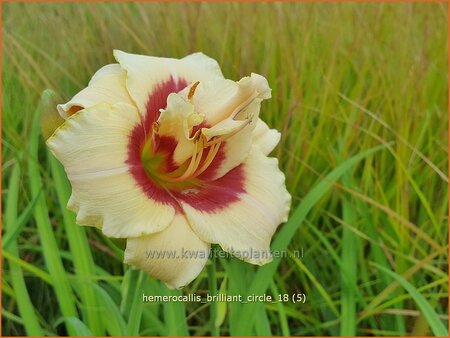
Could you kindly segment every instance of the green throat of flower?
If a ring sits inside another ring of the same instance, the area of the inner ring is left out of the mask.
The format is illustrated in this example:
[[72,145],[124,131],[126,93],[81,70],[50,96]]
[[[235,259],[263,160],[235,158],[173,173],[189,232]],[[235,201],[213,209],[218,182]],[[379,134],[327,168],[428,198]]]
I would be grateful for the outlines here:
[[[180,191],[197,187],[200,185],[200,180],[196,178],[199,175],[194,175],[193,170],[195,168],[197,173],[201,173],[198,170],[202,158],[203,146],[199,152],[195,152],[193,156],[175,169],[176,170],[169,171],[169,163],[171,163],[171,158],[172,154],[158,150],[154,151],[153,143],[155,138],[151,137],[145,142],[141,152],[141,162],[148,177],[152,182],[165,189],[172,191]],[[203,163],[203,166],[207,167],[210,163]],[[212,158],[216,155],[212,154],[208,157]]]

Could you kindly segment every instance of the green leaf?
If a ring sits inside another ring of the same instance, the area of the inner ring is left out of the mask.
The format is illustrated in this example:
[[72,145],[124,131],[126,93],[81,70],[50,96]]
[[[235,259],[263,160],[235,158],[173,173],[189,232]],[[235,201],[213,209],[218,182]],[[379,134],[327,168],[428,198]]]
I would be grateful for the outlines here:
[[[70,195],[70,186],[66,178],[63,168],[48,150],[47,153],[56,192],[64,223],[64,228],[66,232],[71,252],[76,254],[72,255],[72,260],[74,265],[76,278],[82,281],[90,281],[95,273],[95,265],[87,239],[84,228],[76,224],[75,218],[75,214],[67,209],[66,205]],[[100,320],[95,292],[90,286],[90,283],[83,283],[78,290],[83,312],[83,318],[94,335],[104,335],[105,330]]]
[[[45,105],[51,100],[51,93],[46,91],[42,94],[41,103],[34,114],[29,146],[28,167],[29,187],[32,198],[37,198],[36,206],[33,210],[46,265],[52,279],[57,300],[61,311],[64,317],[77,317],[77,311],[75,305],[75,297],[71,288],[66,272],[62,263],[61,255],[49,217],[49,212],[45,197],[45,193],[38,197],[41,192],[42,187],[44,186],[41,177],[38,156],[40,129],[40,118],[42,109],[45,109]],[[68,334],[76,334],[71,326],[67,326]]]
[[143,309],[143,303],[141,295],[142,293],[142,285],[146,278],[146,275],[143,271],[130,267],[125,274],[122,284],[122,300],[120,308],[123,317],[127,318],[127,334],[131,336],[138,336],[139,334],[140,327]]
[[416,303],[422,313],[426,319],[431,329],[435,336],[448,336],[448,331],[436,313],[433,308],[415,287],[411,284],[404,278],[396,273],[378,264],[372,262],[371,264],[394,279],[401,284],[404,289],[409,293]]
[[9,245],[16,239],[23,229],[29,220],[33,215],[33,210],[38,200],[41,195],[42,189],[33,199],[27,206],[23,212],[18,216],[16,221],[15,226],[6,233],[5,234],[2,239],[2,249],[9,249]]
[[75,330],[77,336],[93,336],[92,332],[89,329],[81,320],[75,317],[66,317],[68,318],[64,318],[65,322]]
[[[30,299],[21,267],[17,263],[12,260],[8,260],[12,284],[16,297],[20,315],[24,319],[23,324],[28,336],[42,336],[43,332],[40,326],[39,321],[35,313],[35,309]],[[14,232],[17,227],[17,205],[19,193],[19,187],[21,171],[17,162],[16,161],[10,179],[6,203],[5,224],[5,229],[7,234]],[[15,236],[10,236],[9,250],[14,257],[19,257],[19,252],[17,244],[15,240]]]
[[127,334],[127,326],[117,304],[113,301],[108,293],[102,288],[100,286],[93,283],[90,283],[92,287],[96,294],[104,327],[105,327],[107,332],[112,336],[123,336]]

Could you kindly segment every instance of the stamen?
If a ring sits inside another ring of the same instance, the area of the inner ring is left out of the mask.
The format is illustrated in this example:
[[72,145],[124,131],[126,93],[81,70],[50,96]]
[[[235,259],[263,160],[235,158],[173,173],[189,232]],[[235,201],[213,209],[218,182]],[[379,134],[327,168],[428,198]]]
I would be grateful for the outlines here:
[[197,87],[200,83],[200,81],[198,81],[194,83],[191,87],[187,96],[188,100],[192,100],[191,99],[193,96],[195,92]]
[[233,117],[233,119],[243,110],[252,103],[255,98],[259,95],[256,91],[253,95],[249,96],[249,98],[242,103],[237,107],[236,107],[231,115],[229,115]]
[[252,122],[252,117],[251,117],[237,129],[234,131],[228,134],[222,135],[218,137],[213,138],[206,143],[204,147],[208,147],[218,143],[220,143],[231,137],[235,135],[243,129]]
[[180,176],[176,178],[172,179],[175,181],[180,181],[184,179],[189,177],[189,176],[193,171],[195,167],[195,163],[197,162],[198,153],[197,150],[196,150],[191,158],[189,165],[185,172]]
[[[202,174],[211,164],[217,155],[222,142],[237,134],[250,124],[251,124],[254,116],[253,115],[245,117],[242,121],[243,123],[235,130],[227,134],[213,137],[207,142],[206,138],[201,129],[197,130],[195,134],[190,138],[194,143],[194,149],[189,164],[186,169],[181,175],[176,177],[165,176],[161,179],[171,182],[177,182],[196,177]],[[233,120],[236,120],[237,115],[244,111],[253,101],[258,94],[256,93],[237,107],[235,109],[231,115]],[[159,129],[159,125],[157,121],[152,124],[153,145],[157,140],[155,136],[157,136]],[[187,98],[190,100],[193,96],[197,87],[201,82],[197,81],[190,88]],[[197,114],[191,117],[192,121],[188,121],[193,125],[197,125]],[[210,148],[204,160],[202,159],[205,148]],[[199,115],[203,121],[204,117]]]
[[152,141],[151,143],[152,153],[155,153],[157,150],[159,146],[159,140],[156,136],[158,135],[159,127],[159,123],[157,122],[153,122],[152,124],[152,128],[151,135]]
[[202,141],[194,143],[196,146],[188,167],[186,170],[181,176],[173,178],[171,177],[167,177],[166,180],[173,182],[178,182],[190,177],[197,169],[201,161],[201,160],[203,153],[204,148],[203,141]]
[[152,125],[152,129],[154,133],[158,133],[159,129],[159,124],[156,120],[156,122],[153,122]]
[[210,148],[207,156],[203,164],[192,177],[196,177],[203,173],[210,165],[216,156],[221,145],[221,143],[216,143]]
[[202,145],[199,152],[197,155],[197,157],[193,168],[190,174],[188,175],[192,175],[197,169],[201,162],[204,149],[204,148]]

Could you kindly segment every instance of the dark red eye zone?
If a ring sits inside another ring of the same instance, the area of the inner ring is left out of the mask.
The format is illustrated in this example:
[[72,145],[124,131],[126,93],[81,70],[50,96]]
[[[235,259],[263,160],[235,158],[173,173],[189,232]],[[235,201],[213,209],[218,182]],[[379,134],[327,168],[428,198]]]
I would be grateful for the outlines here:
[[[243,165],[238,166],[219,179],[213,180],[217,170],[225,159],[225,144],[221,144],[214,158],[206,170],[197,177],[176,183],[172,182],[167,183],[149,174],[142,162],[144,150],[152,153],[148,154],[158,159],[158,170],[162,175],[170,173],[176,170],[178,166],[173,159],[173,154],[178,144],[177,140],[173,137],[161,135],[154,133],[155,123],[160,115],[160,109],[166,108],[169,94],[179,92],[189,84],[183,79],[175,80],[172,76],[170,79],[157,85],[149,96],[146,106],[146,113],[140,124],[136,125],[129,136],[127,164],[130,168],[130,172],[138,185],[148,198],[161,203],[173,205],[177,211],[181,212],[179,201],[187,203],[196,209],[211,213],[225,208],[228,204],[239,200],[239,194],[245,192],[244,185],[244,169]],[[191,134],[204,127],[208,127],[206,122],[195,127]],[[211,148],[207,148],[203,153],[201,161],[206,159]],[[152,145],[151,149],[147,146],[150,137]]]

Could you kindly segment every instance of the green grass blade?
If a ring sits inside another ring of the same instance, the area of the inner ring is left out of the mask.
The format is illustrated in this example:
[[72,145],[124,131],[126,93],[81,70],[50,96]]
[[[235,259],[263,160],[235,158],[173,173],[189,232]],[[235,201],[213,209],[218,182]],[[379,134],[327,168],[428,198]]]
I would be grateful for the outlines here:
[[262,305],[257,308],[257,314],[255,318],[254,328],[257,336],[266,336],[264,337],[272,336],[272,334],[270,325],[270,321],[267,315],[267,313],[263,303],[259,304]]
[[318,291],[324,300],[336,317],[339,316],[339,312],[332,299],[323,286],[300,259],[294,256],[293,255],[291,259],[292,259],[306,276],[310,279],[312,283]]
[[410,183],[420,200],[426,212],[436,231],[439,232],[440,229],[439,224],[427,199],[421,189],[418,185],[415,180],[411,175],[408,170],[403,163],[396,152],[391,148],[393,147],[388,146],[388,149],[396,160],[397,165],[399,166]]
[[435,336],[448,336],[448,331],[432,307],[416,288],[411,284],[404,278],[396,273],[380,265],[375,263],[370,263],[383,272],[390,276],[403,286],[404,289],[409,293],[416,303],[422,313],[425,317],[431,329]]
[[23,269],[31,273],[49,285],[53,286],[53,280],[50,274],[27,262],[23,260],[16,255],[6,250],[5,249],[2,253],[3,257],[8,260],[19,266]]
[[[174,336],[189,336],[188,329],[186,319],[186,315],[185,304],[181,302],[174,302],[172,303],[163,303],[163,309],[164,317],[166,328],[166,334]],[[182,294],[181,290],[169,290],[165,285],[161,285],[161,291],[163,295],[173,295],[178,296]]]
[[[242,261],[234,257],[228,260],[222,259],[222,265],[224,266],[227,273],[228,283],[228,294],[232,296],[238,295],[242,295],[245,302],[245,296],[248,290],[247,288],[253,278],[254,274],[253,267]],[[244,308],[257,304],[254,307],[254,311],[259,311],[263,304],[259,302],[249,303],[231,302],[229,305],[229,314],[228,318],[230,331],[230,335],[234,336],[239,334],[244,323],[241,321],[240,314]],[[254,331],[255,322],[251,324]],[[253,330],[251,334],[256,334]]]
[[95,291],[99,306],[101,314],[101,318],[104,326],[109,335],[114,336],[123,336],[127,334],[127,326],[125,320],[120,312],[119,307],[105,290],[99,286],[95,284],[91,283],[91,288]]
[[[166,328],[161,315],[162,306],[162,302],[146,302],[142,299],[144,307],[142,317],[141,330],[141,334],[145,336],[150,329],[153,335],[157,335],[161,336],[166,334]],[[147,278],[146,282],[142,287],[142,291],[144,295],[161,295],[161,287],[160,282],[153,278]]]
[[[95,266],[85,232],[85,229],[77,225],[75,219],[75,214],[69,211],[66,206],[68,200],[70,196],[70,188],[61,165],[57,161],[48,150],[47,155],[48,157],[60,208],[63,216],[64,224],[71,252],[75,253],[72,257],[75,270],[75,276],[81,281],[89,282],[94,274]],[[80,300],[82,305],[83,317],[87,326],[94,335],[104,335],[105,329],[102,324],[98,310],[98,306],[95,291],[90,287],[91,283],[83,283],[80,289]]]
[[[278,302],[277,301],[276,306],[278,313],[280,325],[282,336],[288,337],[291,336],[291,335],[284,305],[282,302]],[[274,299],[278,299],[277,298],[280,293],[275,283],[276,282],[272,282],[270,286],[270,289]]]
[[15,240],[21,232],[27,223],[33,215],[33,210],[41,194],[40,192],[27,206],[23,212],[17,217],[14,228],[9,230],[2,238],[2,249],[8,249],[11,242]]
[[142,290],[142,286],[146,279],[146,275],[143,271],[129,267],[124,277],[122,284],[122,300],[120,308],[123,317],[127,319],[127,335],[134,336],[138,336],[139,334],[140,327],[143,309]]
[[[282,226],[280,231],[273,242],[272,249],[278,251],[282,251],[286,249],[298,228],[314,205],[328,192],[334,183],[357,163],[364,158],[386,147],[382,145],[373,148],[352,157],[340,164],[315,186],[305,197],[295,210],[286,224]],[[248,290],[248,294],[262,294],[267,290],[280,262],[280,258],[272,260],[272,262],[259,268]],[[238,316],[242,324],[240,325],[238,334],[243,335],[247,335],[251,334],[251,328],[255,314],[255,308],[258,303],[249,303],[245,308],[243,307],[241,312]]]
[[[208,271],[208,277],[209,295],[217,295],[217,288],[216,267],[216,263],[214,255],[213,257],[208,263],[207,269]],[[219,336],[219,327],[216,325],[218,312],[219,302],[211,302],[210,305],[210,318],[209,322],[211,330],[211,336]]]
[[[42,246],[46,266],[51,276],[60,310],[64,317],[77,317],[77,311],[75,305],[75,297],[69,283],[66,272],[65,272],[59,252],[59,248],[50,222],[48,208],[45,200],[45,196],[41,195],[38,200],[34,209],[34,216]],[[29,186],[32,198],[35,198],[40,194],[43,184],[40,174],[38,159],[38,153],[40,130],[40,116],[42,108],[49,99],[48,93],[44,92],[42,96],[44,103],[35,111],[29,145],[28,172],[29,182]],[[69,334],[76,334],[71,326],[66,325]]]
[[[342,244],[341,262],[342,262],[340,271],[341,273],[341,307],[340,316],[341,320],[340,331],[341,336],[356,336],[356,297],[354,291],[356,287],[357,279],[357,237],[349,228],[345,226],[342,231]],[[348,224],[352,225],[355,220],[355,218],[350,199],[350,200],[343,200],[343,221]],[[345,185],[349,186],[350,176],[346,174],[343,180]]]
[[2,317],[3,317],[17,323],[21,325],[24,325],[24,322],[22,318],[8,311],[3,308],[2,309]]
[[[228,303],[226,302],[222,302],[222,301],[216,303],[217,307],[216,305],[217,310],[214,325],[217,329],[220,334],[220,328],[224,322],[224,321],[226,317],[228,308]],[[218,294],[226,294],[227,286],[227,277],[225,276],[222,281],[222,282],[218,291]]]
[[77,318],[75,317],[67,317],[66,319],[65,317],[65,322],[70,326],[71,326],[76,333],[77,336],[93,336],[92,332],[89,329],[84,323]]
[[[43,332],[40,326],[39,321],[35,313],[35,309],[30,299],[29,295],[21,267],[11,261],[9,261],[11,280],[12,285],[15,293],[20,316],[24,319],[23,323],[28,336],[42,336]],[[8,233],[13,232],[17,225],[17,204],[19,196],[19,187],[21,171],[17,162],[14,166],[10,179],[6,204],[5,223],[5,229]],[[10,245],[9,249],[12,255],[19,257],[19,251],[15,239],[11,239]]]

